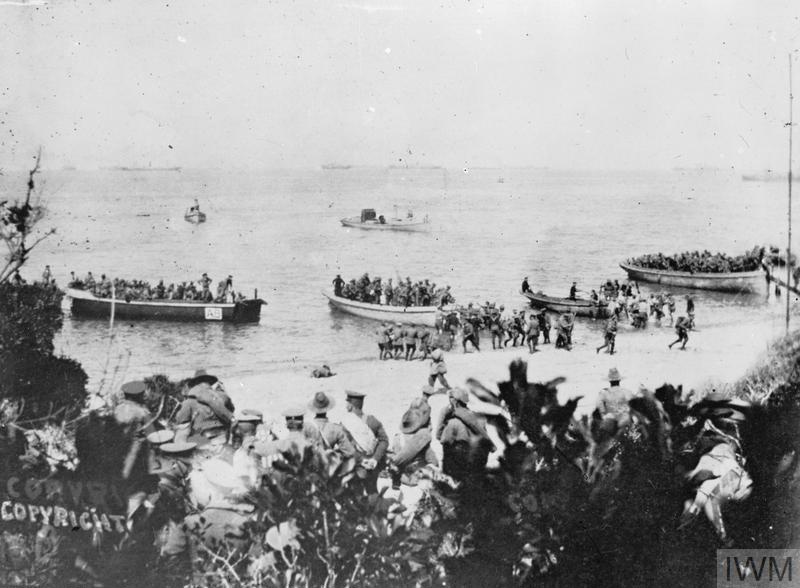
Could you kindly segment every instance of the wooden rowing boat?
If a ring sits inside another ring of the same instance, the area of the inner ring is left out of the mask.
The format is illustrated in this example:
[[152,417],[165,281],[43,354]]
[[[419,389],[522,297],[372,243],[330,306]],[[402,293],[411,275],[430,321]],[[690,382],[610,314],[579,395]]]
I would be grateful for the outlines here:
[[401,218],[396,211],[394,217],[386,218],[383,215],[377,216],[374,209],[363,209],[360,216],[344,218],[340,220],[342,225],[349,228],[355,228],[367,230],[382,230],[415,232],[419,232],[428,230],[430,226],[427,216],[421,220],[413,216],[409,216],[405,218]]
[[729,292],[755,292],[761,290],[766,283],[764,270],[741,272],[719,273],[698,273],[650,269],[621,262],[620,267],[627,272],[629,279],[638,281],[649,282],[672,286],[695,289],[715,290]]
[[266,304],[263,300],[256,298],[233,303],[205,303],[186,301],[160,300],[151,301],[133,300],[127,302],[123,299],[99,298],[87,291],[68,287],[67,295],[71,300],[71,311],[73,316],[82,317],[105,318],[110,317],[113,304],[115,317],[120,319],[198,322],[217,322],[252,323],[260,321],[261,304]]
[[520,293],[529,300],[532,307],[537,308],[541,308],[557,312],[572,312],[577,316],[582,316],[594,318],[603,318],[608,316],[608,305],[604,302],[595,302],[591,300],[579,298],[574,299],[553,297],[545,295],[540,292],[534,293],[529,291]]
[[365,318],[389,322],[429,326],[435,326],[438,312],[437,307],[429,306],[411,306],[407,307],[367,303],[336,296],[327,292],[321,292],[328,299],[331,306],[346,313]]

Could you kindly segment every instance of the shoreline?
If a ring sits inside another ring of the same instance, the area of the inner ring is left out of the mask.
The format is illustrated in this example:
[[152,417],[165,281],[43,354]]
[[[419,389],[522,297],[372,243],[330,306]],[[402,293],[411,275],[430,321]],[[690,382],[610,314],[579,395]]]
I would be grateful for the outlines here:
[[[617,337],[617,352],[612,356],[594,351],[602,342],[602,335],[584,325],[576,329],[574,348],[570,351],[555,348],[553,344],[537,346],[540,351],[532,355],[523,347],[492,351],[490,338],[482,339],[482,352],[462,353],[460,344],[444,354],[448,369],[446,377],[451,386],[462,386],[470,376],[494,390],[497,382],[508,379],[508,366],[515,358],[528,361],[528,377],[530,381],[544,381],[563,376],[567,380],[558,387],[561,403],[580,395],[577,414],[588,414],[593,410],[598,392],[607,385],[606,375],[611,367],[616,367],[623,376],[622,385],[635,393],[643,385],[652,391],[664,383],[683,385],[684,392],[733,383],[745,375],[768,349],[770,343],[783,334],[783,329],[773,322],[704,327],[692,332],[686,350],[668,349],[666,345],[675,339],[674,329],[667,327],[649,327],[644,331],[621,330]],[[375,359],[358,360],[331,367],[337,375],[322,379],[311,378],[309,370],[292,369],[238,377],[219,374],[237,409],[252,408],[263,411],[265,422],[282,423],[281,411],[291,406],[305,405],[315,392],[323,390],[332,395],[337,404],[330,413],[332,421],[343,414],[346,390],[357,390],[366,393],[364,412],[375,415],[383,424],[390,437],[398,432],[401,418],[411,401],[421,395],[421,387],[427,382],[429,361],[378,360],[376,347]]]

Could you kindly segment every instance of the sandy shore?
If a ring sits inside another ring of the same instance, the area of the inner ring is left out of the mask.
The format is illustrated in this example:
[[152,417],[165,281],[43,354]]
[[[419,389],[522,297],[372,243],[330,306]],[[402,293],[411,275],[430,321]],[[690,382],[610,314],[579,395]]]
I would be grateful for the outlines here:
[[[450,385],[463,385],[467,378],[474,377],[491,388],[508,377],[508,364],[518,357],[528,361],[528,378],[533,381],[544,381],[560,376],[567,377],[559,389],[561,401],[582,395],[578,411],[589,412],[593,409],[598,391],[607,385],[606,376],[610,367],[617,367],[623,376],[622,385],[634,391],[642,385],[652,389],[666,382],[683,385],[685,390],[723,383],[733,383],[747,372],[767,349],[770,342],[784,333],[778,322],[702,328],[691,333],[686,351],[666,347],[675,338],[674,329],[650,327],[644,333],[623,328],[617,336],[617,353],[613,356],[594,352],[601,336],[577,325],[574,338],[575,345],[572,351],[554,349],[554,345],[540,345],[540,351],[532,356],[520,347],[493,351],[489,340],[483,340],[483,351],[464,354],[460,348],[445,354]],[[307,371],[283,372],[238,378],[219,373],[238,408],[256,408],[264,411],[266,419],[281,421],[280,412],[291,405],[305,404],[315,391],[324,390],[331,393],[337,404],[331,416],[342,410],[347,388],[366,392],[365,410],[381,420],[390,436],[397,432],[402,414],[427,380],[429,361],[380,361],[377,359],[332,366],[337,375],[326,379],[312,379]]]

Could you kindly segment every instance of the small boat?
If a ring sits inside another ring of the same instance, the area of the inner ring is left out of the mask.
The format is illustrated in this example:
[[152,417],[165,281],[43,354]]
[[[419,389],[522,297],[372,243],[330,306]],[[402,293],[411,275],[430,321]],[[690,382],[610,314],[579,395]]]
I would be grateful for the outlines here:
[[429,306],[411,306],[407,307],[367,303],[336,296],[326,292],[321,292],[329,301],[330,305],[344,312],[357,316],[370,319],[396,323],[403,323],[428,326],[435,326],[438,311],[437,307]]
[[200,207],[197,199],[195,199],[194,206],[190,207],[186,212],[183,218],[188,222],[195,224],[206,222],[206,214],[200,211]]
[[67,288],[66,294],[71,300],[71,311],[74,316],[98,318],[109,318],[113,305],[115,318],[124,319],[199,322],[218,321],[240,323],[251,323],[258,322],[260,318],[261,306],[267,303],[257,297],[233,303],[206,303],[186,301],[160,300],[149,301],[137,300],[125,301],[124,299],[100,298],[87,291],[73,288]]
[[755,292],[760,290],[766,283],[764,270],[722,273],[698,273],[652,269],[621,262],[620,267],[627,272],[629,279],[633,280],[694,289],[714,290],[728,292]]
[[548,296],[540,292],[535,293],[529,291],[520,293],[529,300],[532,307],[537,308],[541,308],[557,312],[572,312],[577,316],[582,316],[594,318],[603,318],[608,316],[608,305],[604,302],[597,302],[587,299],[578,298],[574,299],[566,298],[560,298]]
[[420,220],[413,216],[413,212],[409,211],[405,218],[401,218],[397,213],[397,207],[395,207],[395,212],[394,217],[387,218],[383,215],[378,216],[374,209],[362,209],[360,216],[341,219],[341,224],[346,227],[363,229],[368,230],[388,230],[414,232],[418,232],[428,230],[430,226],[429,220],[427,216]]
[[186,221],[195,224],[206,222],[206,214],[200,211],[191,209],[185,213],[184,218]]

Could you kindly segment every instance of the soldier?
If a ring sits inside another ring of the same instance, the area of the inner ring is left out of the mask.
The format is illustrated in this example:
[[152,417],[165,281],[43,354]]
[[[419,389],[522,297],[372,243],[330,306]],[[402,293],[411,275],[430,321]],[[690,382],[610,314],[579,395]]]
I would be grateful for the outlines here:
[[427,468],[437,468],[439,464],[435,451],[431,447],[432,437],[429,425],[429,414],[412,404],[408,411],[404,414],[401,423],[400,433],[393,439],[391,455],[392,473],[392,484],[394,489],[399,489],[403,486],[414,488],[424,481],[423,470]]
[[437,378],[445,389],[449,390],[450,386],[445,377],[447,371],[447,367],[444,358],[443,350],[436,348],[431,355],[431,361],[429,373],[428,384],[429,386],[433,387],[437,380]]
[[463,479],[483,470],[487,462],[492,443],[488,438],[485,427],[479,416],[467,408],[469,398],[466,390],[456,388],[449,391],[450,404],[444,411],[435,437],[441,442],[443,453],[443,472],[457,479]]
[[542,310],[537,317],[539,324],[540,331],[542,332],[543,338],[543,344],[550,344],[550,338],[551,322],[546,310]]
[[127,513],[130,517],[145,499],[149,486],[149,457],[148,452],[144,446],[147,434],[155,430],[153,417],[144,404],[145,383],[141,381],[126,382],[121,388],[125,398],[114,408],[114,420],[122,427],[127,449],[120,477],[125,481],[128,498],[128,508]]
[[427,359],[430,351],[431,341],[431,334],[429,330],[421,326],[416,329],[417,347],[420,351],[422,355],[420,359],[423,361]]
[[233,419],[233,406],[229,397],[218,387],[218,377],[205,373],[205,370],[198,370],[193,377],[187,380],[185,384],[185,397],[175,417],[176,427],[176,441],[183,441],[192,440],[200,445],[212,441],[217,445],[226,442],[228,432]]
[[50,285],[52,279],[52,275],[51,270],[49,265],[46,265],[44,271],[42,275],[42,279],[43,283],[45,286]]
[[618,311],[612,314],[606,322],[604,336],[604,344],[601,346],[596,348],[596,353],[603,349],[608,348],[608,354],[614,354],[615,340],[618,328]]
[[332,409],[335,404],[334,400],[324,392],[317,392],[309,402],[308,407],[315,416],[312,424],[319,433],[319,439],[323,448],[328,449],[335,449],[347,457],[355,456],[355,449],[342,425],[330,422],[327,417],[327,412]]
[[413,359],[416,351],[416,332],[415,328],[407,324],[404,328],[404,353],[406,362]]
[[376,492],[378,475],[385,465],[386,452],[389,444],[389,440],[382,424],[376,417],[363,413],[363,406],[365,394],[357,391],[346,391],[346,409],[348,414],[342,419],[342,424],[349,433],[354,442],[355,448],[360,457],[359,468],[356,473],[363,480],[368,492]]
[[334,295],[338,297],[342,297],[343,287],[345,283],[340,274],[337,274],[335,278],[332,283],[334,287]]
[[527,322],[526,337],[526,341],[531,355],[537,351],[536,346],[538,342],[539,332],[539,324],[536,312],[531,312]]
[[522,282],[521,287],[521,292],[523,293],[530,292],[531,290],[528,281],[528,276],[525,276]]
[[[221,551],[228,556],[236,556],[246,552],[251,542],[251,537],[247,526],[254,518],[255,505],[244,502],[241,497],[246,491],[232,467],[223,461],[215,459],[208,459],[202,465],[202,470],[193,470],[189,484],[193,491],[189,498],[199,507],[199,511],[184,518],[183,527],[189,538],[189,548],[193,569],[198,560],[197,556],[201,546],[214,552]],[[194,569],[196,580],[201,580],[200,570]],[[200,493],[195,491],[198,487],[203,489]]]
[[681,349],[684,350],[689,339],[688,332],[690,321],[686,317],[680,316],[675,323],[675,330],[678,338],[667,346],[670,348],[677,343],[682,343]]
[[249,488],[258,487],[260,479],[261,459],[255,449],[257,442],[256,434],[258,426],[263,423],[263,415],[258,411],[248,410],[236,415],[236,423],[233,433],[233,445],[236,449],[232,457],[232,466],[239,477],[246,479]]
[[467,342],[471,342],[476,351],[480,352],[478,340],[478,335],[470,317],[467,317],[464,321],[462,329],[462,347],[465,354],[467,351]]
[[157,573],[166,586],[183,586],[191,571],[191,562],[189,558],[189,539],[183,528],[183,521],[187,513],[184,491],[187,478],[192,468],[192,462],[196,444],[191,442],[166,442],[159,447],[162,458],[160,467],[152,472],[159,477],[158,491],[151,501],[154,505],[151,516],[147,519],[152,528],[159,554],[157,565]]
[[620,382],[622,378],[617,368],[611,368],[608,374],[609,386],[600,391],[597,401],[597,408],[603,417],[612,418],[616,420],[620,426],[625,425],[630,419],[630,410],[628,402],[634,396],[630,391],[620,386]]

